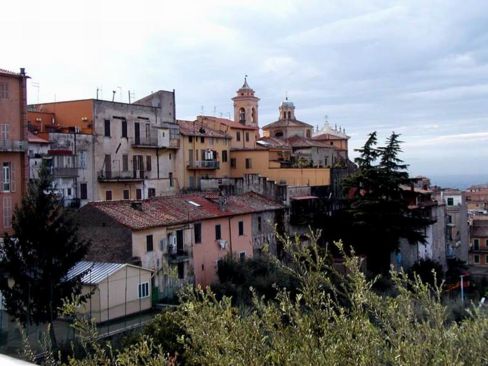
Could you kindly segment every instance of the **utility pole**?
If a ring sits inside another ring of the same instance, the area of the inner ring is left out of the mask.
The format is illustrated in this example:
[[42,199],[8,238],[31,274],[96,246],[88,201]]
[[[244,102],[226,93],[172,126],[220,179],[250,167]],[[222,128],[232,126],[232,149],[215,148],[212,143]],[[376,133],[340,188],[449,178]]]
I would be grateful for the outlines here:
[[460,275],[460,289],[461,301],[464,306],[464,286],[463,279],[464,275]]

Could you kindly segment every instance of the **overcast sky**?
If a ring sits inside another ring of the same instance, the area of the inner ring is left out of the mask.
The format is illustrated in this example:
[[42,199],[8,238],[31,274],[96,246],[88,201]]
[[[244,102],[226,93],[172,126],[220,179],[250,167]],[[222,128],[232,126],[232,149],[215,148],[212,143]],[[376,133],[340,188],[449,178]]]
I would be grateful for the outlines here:
[[351,150],[363,144],[368,133],[377,129],[382,139],[394,131],[402,134],[404,153],[402,157],[409,163],[411,173],[429,175],[470,174],[488,175],[488,2],[480,0],[448,1],[322,1],[288,0],[142,1],[17,1],[2,2],[0,17],[0,68],[15,70],[24,66],[31,77],[29,84],[29,103],[95,97],[97,87],[104,99],[111,99],[113,90],[117,91],[116,100],[127,101],[129,89],[136,99],[158,89],[176,89],[177,118],[191,118],[200,113],[228,116],[232,111],[231,99],[247,74],[250,85],[260,98],[260,125],[275,121],[279,104],[286,94],[295,104],[297,118],[314,125],[323,125],[325,114],[331,123],[341,125],[351,137]]

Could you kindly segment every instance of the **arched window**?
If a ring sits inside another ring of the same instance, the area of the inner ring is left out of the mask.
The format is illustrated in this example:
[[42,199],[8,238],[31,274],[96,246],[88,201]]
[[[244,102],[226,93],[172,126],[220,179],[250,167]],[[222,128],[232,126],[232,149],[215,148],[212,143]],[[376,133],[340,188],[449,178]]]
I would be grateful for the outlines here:
[[276,131],[275,133],[275,137],[283,137],[283,132],[281,131]]
[[311,138],[311,132],[308,128],[308,130],[306,130],[306,136],[307,138]]
[[291,119],[291,111],[289,111],[288,114],[288,119]]
[[255,112],[255,108],[252,108],[252,121],[253,123],[257,123],[256,113]]
[[245,110],[244,108],[240,108],[239,113],[239,121],[241,124],[245,124],[246,118],[245,114]]

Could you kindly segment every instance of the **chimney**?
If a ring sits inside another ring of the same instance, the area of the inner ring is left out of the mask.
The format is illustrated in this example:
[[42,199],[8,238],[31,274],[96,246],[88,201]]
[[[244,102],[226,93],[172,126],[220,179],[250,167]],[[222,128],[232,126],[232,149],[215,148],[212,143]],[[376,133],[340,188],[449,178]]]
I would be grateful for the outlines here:
[[142,205],[142,201],[132,201],[131,204],[131,208],[134,208],[132,209],[140,211],[142,212],[143,210]]
[[20,68],[20,75],[25,76],[25,68],[21,67],[23,68]]

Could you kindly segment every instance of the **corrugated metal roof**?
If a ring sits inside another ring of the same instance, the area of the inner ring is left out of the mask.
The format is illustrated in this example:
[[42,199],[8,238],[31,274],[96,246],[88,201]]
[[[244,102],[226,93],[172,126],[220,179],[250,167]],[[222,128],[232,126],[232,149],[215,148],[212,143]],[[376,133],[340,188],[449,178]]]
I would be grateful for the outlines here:
[[81,281],[84,284],[97,284],[104,280],[111,275],[128,264],[122,263],[108,263],[102,262],[80,261],[68,271],[67,278],[68,280],[83,273],[83,272],[88,271],[85,275],[82,276]]

